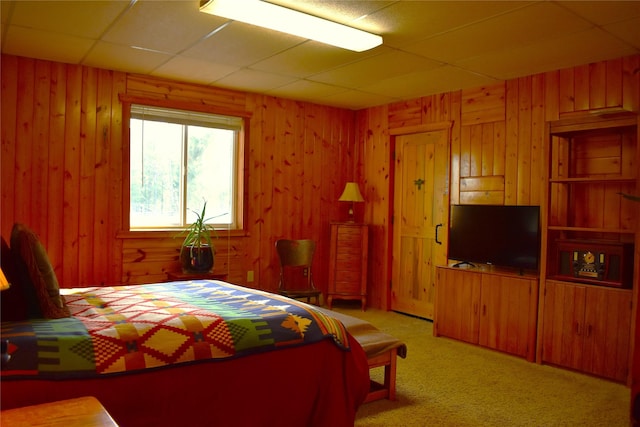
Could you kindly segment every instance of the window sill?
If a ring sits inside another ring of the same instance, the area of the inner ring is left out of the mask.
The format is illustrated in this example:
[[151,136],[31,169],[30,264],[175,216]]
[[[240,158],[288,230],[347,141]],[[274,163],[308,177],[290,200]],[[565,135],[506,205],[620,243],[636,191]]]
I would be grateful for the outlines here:
[[[121,230],[116,235],[116,239],[150,239],[181,238],[182,232],[178,230],[137,230],[133,231],[129,230]],[[248,231],[244,230],[216,230],[219,238],[234,237],[249,237],[250,235]]]

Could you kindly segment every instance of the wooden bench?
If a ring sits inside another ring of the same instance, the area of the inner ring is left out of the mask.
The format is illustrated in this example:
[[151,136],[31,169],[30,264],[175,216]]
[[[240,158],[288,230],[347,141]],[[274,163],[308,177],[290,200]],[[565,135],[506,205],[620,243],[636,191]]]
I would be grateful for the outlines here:
[[320,310],[331,316],[336,318],[342,322],[350,334],[357,340],[364,350],[368,360],[369,369],[384,367],[384,379],[382,383],[371,380],[371,388],[365,400],[365,403],[385,398],[391,400],[395,400],[396,388],[396,377],[397,357],[406,358],[407,350],[406,346],[403,342],[392,336],[381,331],[369,322],[347,315],[330,310],[320,308]]

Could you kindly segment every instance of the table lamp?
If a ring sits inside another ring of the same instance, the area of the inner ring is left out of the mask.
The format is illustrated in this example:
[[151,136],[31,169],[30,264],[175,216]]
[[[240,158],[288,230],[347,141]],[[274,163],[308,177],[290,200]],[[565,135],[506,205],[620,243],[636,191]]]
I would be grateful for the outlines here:
[[[8,352],[8,347],[9,341],[3,338],[0,342],[1,360],[1,364],[4,365],[10,360],[10,356]],[[10,285],[1,267],[0,268],[0,291],[3,291],[9,289]]]
[[360,192],[358,184],[355,182],[347,182],[344,189],[342,194],[339,199],[339,201],[350,202],[349,215],[349,222],[354,222],[354,202],[364,202],[364,198]]

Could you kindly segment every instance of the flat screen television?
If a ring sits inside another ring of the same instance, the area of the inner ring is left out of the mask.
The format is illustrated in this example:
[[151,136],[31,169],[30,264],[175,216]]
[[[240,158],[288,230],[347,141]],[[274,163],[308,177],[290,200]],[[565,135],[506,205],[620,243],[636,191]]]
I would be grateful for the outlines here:
[[540,206],[471,205],[452,205],[451,212],[448,239],[448,258],[465,264],[481,263],[504,267],[510,267],[522,270],[538,270],[540,246]]

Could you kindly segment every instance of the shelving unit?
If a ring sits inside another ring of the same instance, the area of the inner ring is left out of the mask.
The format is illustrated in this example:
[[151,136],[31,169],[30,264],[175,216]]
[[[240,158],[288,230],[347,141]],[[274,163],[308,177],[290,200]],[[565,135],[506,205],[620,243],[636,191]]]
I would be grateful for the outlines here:
[[638,244],[637,205],[622,197],[621,193],[637,195],[639,190],[640,150],[638,144],[638,114],[620,112],[613,114],[587,114],[583,117],[556,121],[549,124],[547,153],[548,169],[546,196],[543,217],[541,285],[538,331],[537,360],[578,370],[622,382],[628,380],[634,319],[633,302],[637,300],[639,262],[633,248]]

